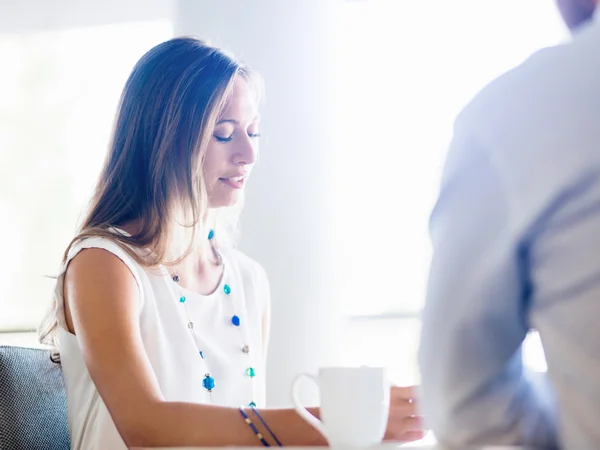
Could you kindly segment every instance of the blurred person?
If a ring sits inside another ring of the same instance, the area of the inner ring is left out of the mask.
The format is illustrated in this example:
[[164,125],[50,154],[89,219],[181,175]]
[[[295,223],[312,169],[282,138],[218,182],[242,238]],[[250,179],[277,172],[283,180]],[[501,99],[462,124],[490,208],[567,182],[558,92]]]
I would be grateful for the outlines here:
[[[424,415],[440,442],[452,448],[481,444],[515,444],[581,450],[600,448],[600,336],[597,322],[600,315],[600,15],[593,0],[558,0],[558,8],[574,34],[568,43],[541,51],[482,90],[458,116],[445,167],[439,198],[431,217],[430,230],[434,250],[419,353],[422,382],[421,400]],[[538,329],[548,363],[548,374],[532,373],[523,366],[521,348],[528,331]]]

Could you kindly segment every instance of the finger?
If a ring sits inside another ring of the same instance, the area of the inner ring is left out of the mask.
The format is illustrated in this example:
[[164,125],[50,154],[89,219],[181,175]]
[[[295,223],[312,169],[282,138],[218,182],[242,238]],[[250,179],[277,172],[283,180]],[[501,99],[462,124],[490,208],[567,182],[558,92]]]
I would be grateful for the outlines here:
[[418,404],[416,403],[410,403],[406,401],[393,405],[390,409],[390,417],[398,417],[415,416],[419,415]]
[[405,433],[400,437],[400,441],[403,442],[412,442],[423,439],[425,436],[427,432],[424,430],[420,430],[418,431],[410,431]]
[[417,392],[418,386],[408,386],[406,387],[393,387],[391,394],[393,400],[391,401],[398,400],[409,401],[417,398]]
[[401,419],[392,421],[389,425],[386,434],[386,441],[402,441],[407,439],[407,436],[417,436],[421,436],[424,434],[423,419],[422,417],[406,417]]
[[394,410],[400,408],[409,408],[413,409],[421,407],[419,402],[415,400],[411,401],[403,399],[395,399],[392,401],[390,401],[390,410]]
[[409,417],[405,417],[402,421],[402,427],[404,432],[413,431],[423,431],[423,418],[419,416],[411,416]]

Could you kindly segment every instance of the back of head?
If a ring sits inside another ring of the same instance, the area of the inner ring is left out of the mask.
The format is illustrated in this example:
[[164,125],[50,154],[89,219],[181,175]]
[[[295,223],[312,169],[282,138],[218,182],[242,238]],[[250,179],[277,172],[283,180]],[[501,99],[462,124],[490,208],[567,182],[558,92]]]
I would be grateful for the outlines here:
[[597,0],[556,0],[557,5],[564,20],[569,29],[574,30],[587,22],[593,17],[597,3]]

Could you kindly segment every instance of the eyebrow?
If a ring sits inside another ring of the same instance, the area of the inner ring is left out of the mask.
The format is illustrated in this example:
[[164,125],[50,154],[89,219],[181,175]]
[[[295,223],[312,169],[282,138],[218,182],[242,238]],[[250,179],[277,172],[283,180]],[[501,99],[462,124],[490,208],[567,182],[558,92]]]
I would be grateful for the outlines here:
[[[225,123],[230,123],[235,125],[239,125],[239,121],[238,121],[234,119],[222,119],[217,122],[216,125],[219,125]],[[261,119],[260,115],[258,115],[250,122],[255,122]]]
[[237,120],[229,119],[222,119],[224,120],[220,120],[215,124],[218,125],[225,123],[231,123],[237,125],[239,125],[239,122]]

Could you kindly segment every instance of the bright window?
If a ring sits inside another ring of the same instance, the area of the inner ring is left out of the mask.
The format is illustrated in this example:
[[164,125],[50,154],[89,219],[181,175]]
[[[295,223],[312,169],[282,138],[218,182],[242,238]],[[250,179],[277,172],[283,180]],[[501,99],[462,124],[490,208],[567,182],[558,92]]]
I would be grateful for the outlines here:
[[[431,250],[428,235],[428,218],[436,198],[446,148],[451,138],[453,122],[457,113],[483,86],[502,73],[517,65],[538,49],[560,42],[567,35],[552,1],[543,0],[483,0],[427,1],[366,0],[343,2],[340,7],[338,38],[338,114],[341,145],[337,154],[336,195],[338,294],[344,312],[352,318],[347,325],[345,360],[353,364],[370,363],[390,366],[398,381],[418,382],[416,363],[419,327],[419,313],[423,305]],[[542,348],[531,340],[526,347],[527,362],[538,368],[544,367]]]
[[121,89],[134,64],[147,49],[172,36],[171,21],[153,21],[17,34],[0,34],[0,100],[0,237],[3,254],[0,264],[0,331],[34,329],[50,302],[54,281],[47,277],[56,275],[64,249],[73,236],[77,224],[89,198],[106,152],[113,120]]

